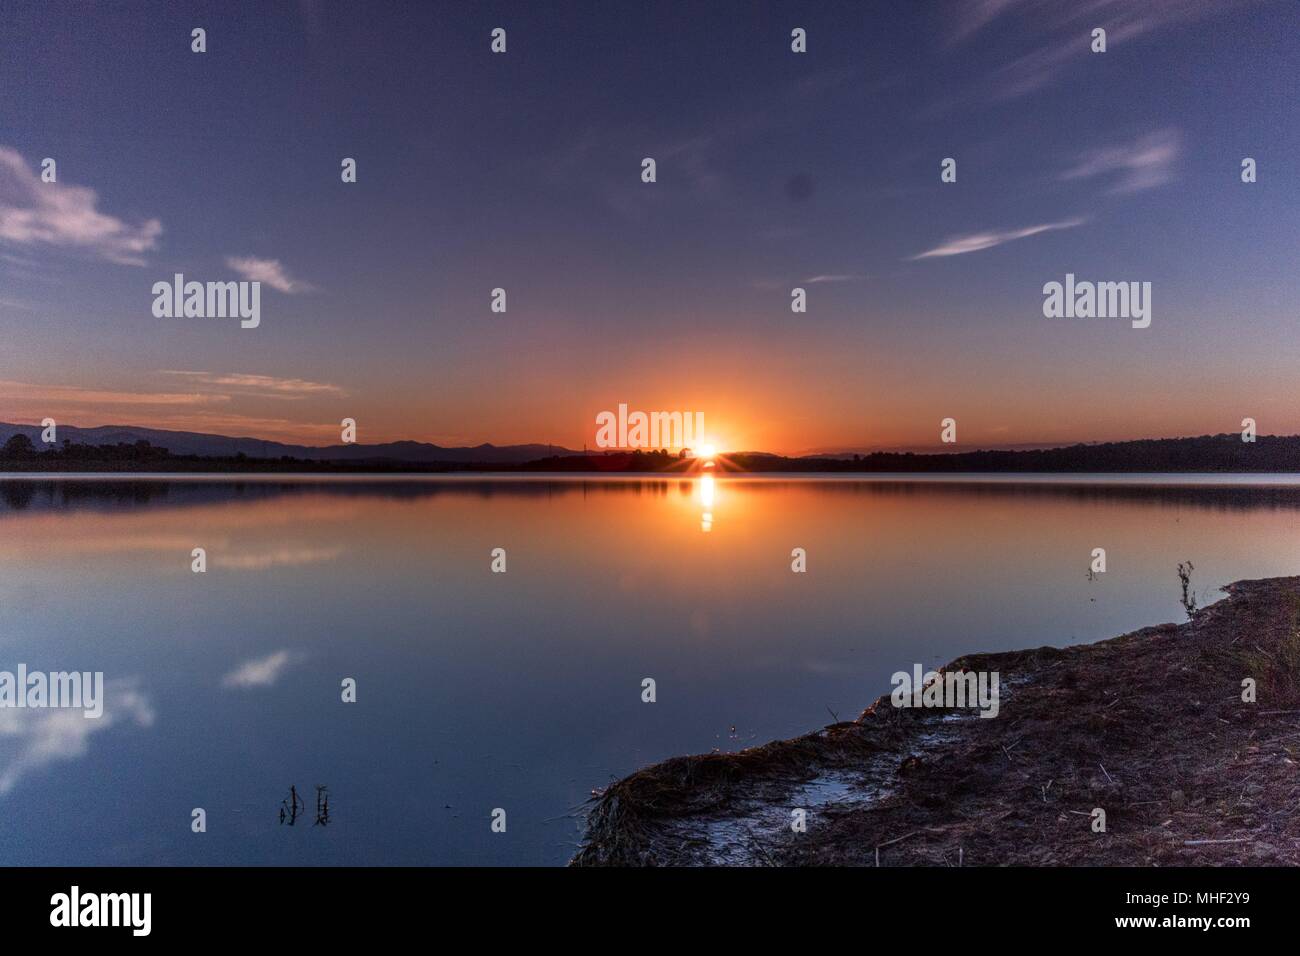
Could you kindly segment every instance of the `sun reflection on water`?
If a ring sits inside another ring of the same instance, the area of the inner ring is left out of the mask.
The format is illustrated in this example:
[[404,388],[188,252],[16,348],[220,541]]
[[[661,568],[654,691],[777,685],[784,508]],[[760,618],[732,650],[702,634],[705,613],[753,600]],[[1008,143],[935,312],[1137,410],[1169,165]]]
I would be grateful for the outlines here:
[[706,533],[711,531],[713,519],[712,511],[715,498],[715,481],[713,475],[704,475],[699,481],[699,490],[701,505],[703,509],[701,520],[701,530]]

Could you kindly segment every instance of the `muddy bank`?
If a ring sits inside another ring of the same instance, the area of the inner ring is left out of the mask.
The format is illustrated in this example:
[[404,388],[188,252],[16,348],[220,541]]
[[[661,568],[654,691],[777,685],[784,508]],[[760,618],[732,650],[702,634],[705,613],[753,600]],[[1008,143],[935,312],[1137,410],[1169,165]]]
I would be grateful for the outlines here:
[[[1300,863],[1300,633],[1300,577],[1237,582],[1224,589],[1229,595],[1187,623],[1147,628],[1096,644],[966,656],[944,669],[1000,672],[999,716],[981,720],[976,710],[898,709],[884,695],[855,721],[835,724],[801,737],[736,752],[674,758],[638,771],[607,788],[593,803],[575,865],[1155,865]],[[807,832],[793,833],[791,810],[807,810]],[[1242,702],[1244,677],[1257,683],[1257,703]],[[1097,808],[1105,812],[1105,832],[1093,832]]]

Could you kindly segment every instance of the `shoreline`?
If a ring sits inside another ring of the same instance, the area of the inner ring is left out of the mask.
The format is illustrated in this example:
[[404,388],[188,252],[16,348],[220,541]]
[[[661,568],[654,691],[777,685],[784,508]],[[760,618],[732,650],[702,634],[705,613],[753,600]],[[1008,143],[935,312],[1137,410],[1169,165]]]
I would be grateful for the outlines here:
[[583,482],[694,481],[708,476],[721,483],[778,484],[784,482],[963,485],[1068,485],[1112,487],[1168,486],[1174,487],[1275,488],[1300,488],[1300,472],[964,472],[776,472],[702,471],[680,472],[632,471],[620,472],[426,471],[124,471],[0,471],[1,481],[206,481],[211,482],[274,481],[442,481]]
[[[940,670],[998,671],[1001,677],[1000,716],[981,720],[977,710],[899,709],[883,694],[855,720],[832,724],[806,735],[734,752],[674,757],[627,775],[593,797],[582,842],[570,865],[864,865],[868,866],[1293,865],[1300,863],[1300,817],[1292,813],[1300,748],[1300,576],[1236,582],[1222,589],[1228,595],[1184,623],[1152,626],[1092,644],[966,655]],[[793,809],[806,811],[806,832],[795,833],[790,823]],[[1245,677],[1256,681],[1256,703],[1242,701]],[[1105,832],[1095,831],[1098,808],[1105,814]]]

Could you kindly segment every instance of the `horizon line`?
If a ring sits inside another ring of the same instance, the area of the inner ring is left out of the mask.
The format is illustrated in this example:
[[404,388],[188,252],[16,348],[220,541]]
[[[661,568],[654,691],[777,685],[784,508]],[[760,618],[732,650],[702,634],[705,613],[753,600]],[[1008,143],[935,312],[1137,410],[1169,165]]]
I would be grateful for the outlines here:
[[[758,454],[796,459],[803,458],[881,454],[958,454],[982,451],[1028,451],[1149,441],[1169,441],[1228,436],[1237,432],[1223,431],[1189,435],[1172,435],[1086,440],[1032,440],[986,444],[911,444],[812,449],[796,453],[771,451],[763,449],[719,449],[719,453],[731,455]],[[556,442],[528,441],[501,443],[482,441],[475,444],[445,445],[423,439],[403,438],[372,442],[313,444],[306,442],[293,442],[247,435],[232,435],[215,432],[201,432],[136,424],[122,423],[87,426],[60,421],[56,426],[88,431],[111,429],[136,429],[178,435],[187,435],[321,450],[348,447],[371,447],[406,443],[448,449],[504,448],[543,446],[578,455],[594,455],[637,452],[658,452],[660,448],[617,447],[576,449]],[[40,429],[44,427],[40,422],[33,423],[0,421],[0,426]],[[1256,438],[1298,438],[1300,434],[1271,434],[1256,432]]]

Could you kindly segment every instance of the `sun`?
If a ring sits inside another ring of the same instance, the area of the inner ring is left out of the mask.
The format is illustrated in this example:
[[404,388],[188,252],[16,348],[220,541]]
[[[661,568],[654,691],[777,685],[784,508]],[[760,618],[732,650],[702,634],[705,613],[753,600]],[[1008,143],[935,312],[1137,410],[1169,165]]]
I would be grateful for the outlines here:
[[703,444],[696,450],[697,457],[705,459],[712,459],[716,457],[717,451],[716,446],[712,444]]

